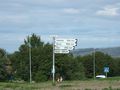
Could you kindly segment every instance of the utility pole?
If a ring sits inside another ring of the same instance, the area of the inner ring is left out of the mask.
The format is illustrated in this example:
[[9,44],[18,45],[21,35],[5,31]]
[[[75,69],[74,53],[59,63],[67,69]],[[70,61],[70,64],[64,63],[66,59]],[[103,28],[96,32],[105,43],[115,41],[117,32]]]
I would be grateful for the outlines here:
[[30,84],[32,82],[32,78],[31,67],[31,39],[28,35],[29,43],[28,41],[29,45],[29,64],[30,72],[29,70],[30,74]]
[[53,86],[55,83],[55,51],[54,53],[55,47],[55,36],[53,36],[53,65],[52,69],[53,79]]
[[95,60],[95,49],[94,47],[93,54],[93,76],[95,80],[95,75],[96,71],[95,66],[96,68],[95,63],[96,63]]

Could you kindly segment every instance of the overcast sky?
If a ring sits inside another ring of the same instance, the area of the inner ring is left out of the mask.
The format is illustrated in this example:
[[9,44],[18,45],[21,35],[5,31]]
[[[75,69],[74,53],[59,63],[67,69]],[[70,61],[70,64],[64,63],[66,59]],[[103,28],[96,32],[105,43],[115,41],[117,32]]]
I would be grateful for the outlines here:
[[33,33],[40,35],[42,40],[46,42],[51,42],[52,40],[53,39],[49,36],[52,35],[58,35],[58,37],[69,38],[77,38],[78,40],[78,44],[77,48],[94,48],[111,47],[120,46],[120,0],[0,0],[0,48],[3,48],[7,50],[5,51],[12,52],[16,51],[23,42],[26,37],[27,36]]

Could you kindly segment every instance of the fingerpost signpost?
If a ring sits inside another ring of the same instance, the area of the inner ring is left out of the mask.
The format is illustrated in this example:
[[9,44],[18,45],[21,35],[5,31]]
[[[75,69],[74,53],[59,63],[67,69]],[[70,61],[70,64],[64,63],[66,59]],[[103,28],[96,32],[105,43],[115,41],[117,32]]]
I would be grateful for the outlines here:
[[75,46],[77,46],[77,39],[73,39],[59,38],[53,37],[53,61],[52,72],[53,76],[52,74],[53,78],[53,85],[55,85],[55,54],[68,54],[71,50],[75,49]]

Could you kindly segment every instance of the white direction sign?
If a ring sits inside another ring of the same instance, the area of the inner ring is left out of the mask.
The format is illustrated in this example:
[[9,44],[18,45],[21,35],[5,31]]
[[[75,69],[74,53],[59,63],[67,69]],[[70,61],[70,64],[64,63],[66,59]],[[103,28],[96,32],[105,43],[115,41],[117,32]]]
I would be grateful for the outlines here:
[[72,46],[57,46],[56,44],[55,49],[55,50],[59,50],[63,49],[72,50],[76,47]]
[[75,46],[77,43],[77,39],[55,39],[55,45],[67,45],[70,46],[68,45],[72,46],[71,45]]
[[73,46],[76,46],[77,44],[77,39],[55,39],[55,46],[71,46],[69,47]]
[[58,53],[69,53],[69,51],[74,49],[77,44],[77,39],[64,39],[58,38],[56,39],[55,40],[55,51],[53,52]]
[[55,45],[58,46],[76,46],[76,42],[55,42]]
[[66,39],[62,38],[58,38],[54,40],[57,42],[57,41],[60,42],[76,42],[78,40],[76,39]]
[[63,49],[59,50],[54,50],[54,53],[61,53],[65,54],[69,53],[69,50]]

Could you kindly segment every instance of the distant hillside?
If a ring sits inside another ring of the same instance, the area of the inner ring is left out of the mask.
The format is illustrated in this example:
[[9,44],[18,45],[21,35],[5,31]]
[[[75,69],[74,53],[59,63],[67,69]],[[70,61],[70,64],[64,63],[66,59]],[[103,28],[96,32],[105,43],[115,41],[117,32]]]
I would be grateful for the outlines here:
[[[120,47],[115,47],[111,48],[96,48],[95,51],[99,51],[112,56],[113,57],[120,57]],[[78,56],[80,55],[81,56],[87,55],[92,53],[94,50],[93,48],[87,48],[85,49],[77,49],[72,51],[73,55]]]

